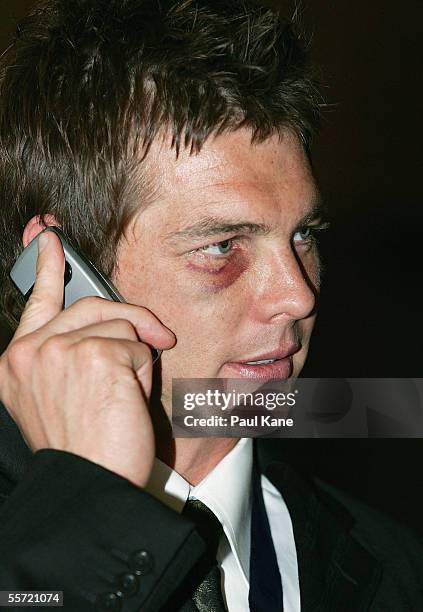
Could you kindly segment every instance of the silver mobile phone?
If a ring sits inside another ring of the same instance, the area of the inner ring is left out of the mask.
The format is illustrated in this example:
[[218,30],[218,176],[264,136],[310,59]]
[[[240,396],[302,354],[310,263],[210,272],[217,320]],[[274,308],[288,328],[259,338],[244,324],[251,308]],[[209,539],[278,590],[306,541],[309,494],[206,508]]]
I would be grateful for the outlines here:
[[[48,226],[42,233],[46,231],[54,232],[61,240],[65,256],[64,293],[64,308],[68,307],[80,298],[90,296],[98,296],[113,301],[126,303],[124,299],[110,280],[105,277],[86,256],[72,247],[68,238],[58,227]],[[30,295],[35,282],[36,274],[36,265],[38,254],[38,241],[40,234],[31,241],[21,254],[15,263],[10,273],[11,279],[27,300]],[[151,347],[153,364],[159,359],[161,351]]]

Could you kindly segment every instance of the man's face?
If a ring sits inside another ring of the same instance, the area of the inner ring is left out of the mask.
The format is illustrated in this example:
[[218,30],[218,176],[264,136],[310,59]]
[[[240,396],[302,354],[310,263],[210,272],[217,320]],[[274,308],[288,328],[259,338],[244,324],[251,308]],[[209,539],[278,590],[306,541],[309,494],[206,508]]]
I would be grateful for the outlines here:
[[[265,380],[297,376],[304,364],[315,317],[315,304],[318,281],[318,254],[308,228],[319,224],[318,194],[307,159],[297,138],[287,131],[282,139],[275,135],[261,144],[251,144],[251,133],[245,129],[208,140],[199,154],[190,155],[183,150],[178,160],[167,142],[155,142],[148,156],[148,166],[158,187],[153,203],[140,213],[128,229],[118,248],[116,285],[129,302],[147,307],[176,334],[177,342],[174,348],[162,354],[162,403],[170,411],[172,378],[244,378]],[[245,363],[274,359],[273,363],[253,366]]]

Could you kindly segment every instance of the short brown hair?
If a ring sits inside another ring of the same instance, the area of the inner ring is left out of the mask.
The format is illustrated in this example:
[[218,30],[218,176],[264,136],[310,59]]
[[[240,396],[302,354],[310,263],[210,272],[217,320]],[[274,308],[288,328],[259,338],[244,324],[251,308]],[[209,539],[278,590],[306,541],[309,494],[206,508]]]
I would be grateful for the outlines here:
[[198,152],[208,136],[243,127],[251,128],[253,141],[260,141],[288,127],[296,132],[307,151],[319,117],[319,97],[308,68],[304,47],[291,22],[249,0],[50,0],[41,3],[19,24],[14,41],[0,62],[0,308],[15,327],[22,311],[23,301],[7,275],[22,249],[21,236],[27,221],[35,215],[53,214],[74,243],[107,275],[113,273],[117,244],[128,223],[149,195],[143,181],[142,160],[160,129],[170,129],[176,154],[182,146]]

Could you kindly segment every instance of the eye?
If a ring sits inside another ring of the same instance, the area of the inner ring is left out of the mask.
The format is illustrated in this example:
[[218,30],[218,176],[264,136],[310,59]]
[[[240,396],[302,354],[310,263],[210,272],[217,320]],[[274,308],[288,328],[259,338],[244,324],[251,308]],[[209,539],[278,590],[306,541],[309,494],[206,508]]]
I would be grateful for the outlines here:
[[313,228],[310,226],[304,226],[294,234],[293,239],[294,243],[295,242],[309,241],[313,234]]
[[319,238],[321,234],[330,228],[330,223],[327,221],[320,221],[320,223],[305,225],[299,228],[295,233],[293,237],[293,242],[296,243],[301,243],[301,242],[309,244],[314,242],[317,243]]
[[227,240],[216,243],[211,244],[201,248],[199,251],[211,255],[224,255],[230,252],[232,248],[233,244],[232,238]]

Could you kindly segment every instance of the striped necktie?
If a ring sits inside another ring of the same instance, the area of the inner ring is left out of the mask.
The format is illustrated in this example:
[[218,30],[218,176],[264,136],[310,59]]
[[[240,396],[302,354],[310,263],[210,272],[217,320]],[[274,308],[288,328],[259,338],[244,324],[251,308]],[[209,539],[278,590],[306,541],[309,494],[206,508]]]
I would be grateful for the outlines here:
[[221,588],[221,578],[220,571],[217,565],[216,556],[219,540],[223,530],[222,525],[215,515],[207,506],[197,499],[189,499],[184,508],[182,514],[193,521],[196,525],[197,530],[207,544],[208,558],[212,564],[208,572],[202,581],[196,588],[192,596],[192,600],[195,607],[192,609],[201,612],[225,612],[226,609],[224,603]]

